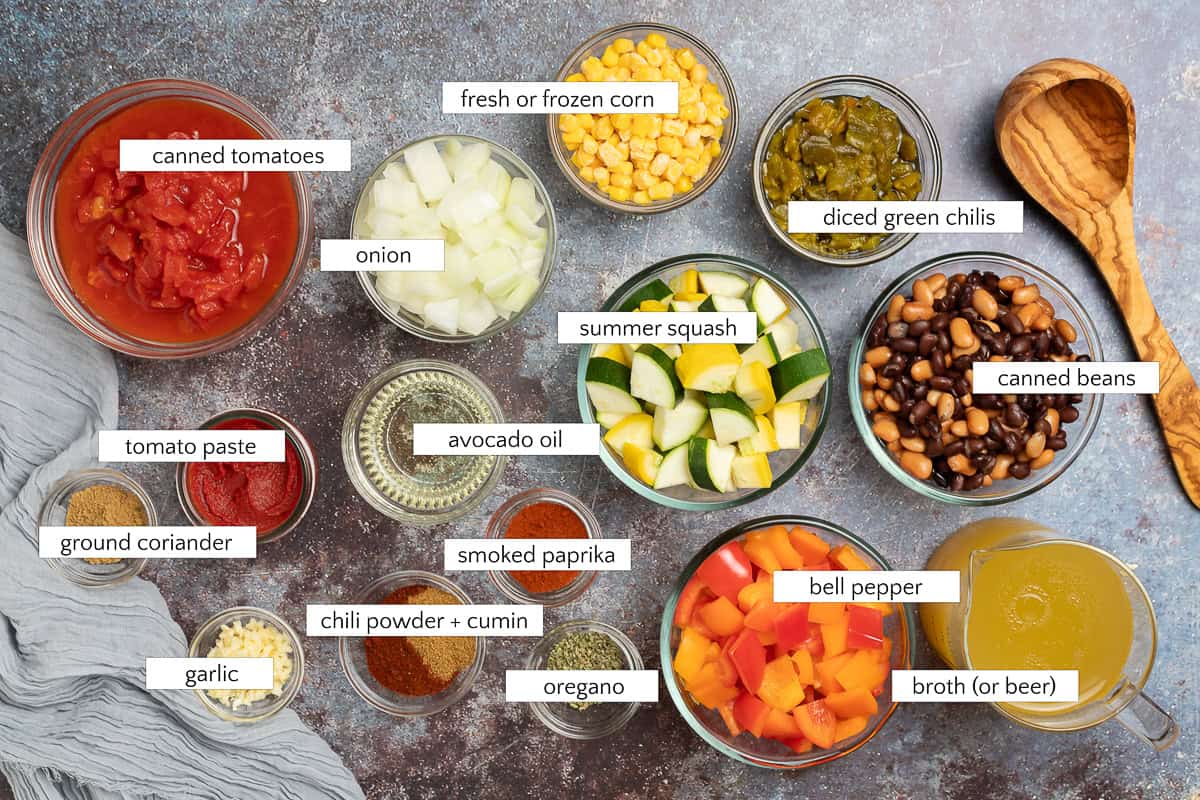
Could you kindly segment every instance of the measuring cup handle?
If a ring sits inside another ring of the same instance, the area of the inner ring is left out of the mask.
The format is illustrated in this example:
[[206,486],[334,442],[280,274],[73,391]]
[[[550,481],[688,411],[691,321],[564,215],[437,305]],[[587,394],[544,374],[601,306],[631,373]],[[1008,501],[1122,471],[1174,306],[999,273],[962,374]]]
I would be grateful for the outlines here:
[[1157,751],[1161,751],[1171,746],[1179,736],[1180,730],[1178,725],[1172,717],[1144,693],[1136,692],[1128,704],[1117,714],[1116,719],[1130,731],[1145,741]]

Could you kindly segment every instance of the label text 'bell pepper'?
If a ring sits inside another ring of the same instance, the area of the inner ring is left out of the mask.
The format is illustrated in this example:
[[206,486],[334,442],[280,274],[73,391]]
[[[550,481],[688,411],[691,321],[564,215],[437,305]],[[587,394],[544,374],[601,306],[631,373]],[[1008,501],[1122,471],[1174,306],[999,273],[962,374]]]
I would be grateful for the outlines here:
[[600,448],[600,427],[594,423],[553,423],[531,424],[518,423],[472,424],[438,423],[417,423],[412,426],[413,454],[434,456],[451,455],[598,455]]
[[543,605],[390,605],[361,604],[357,605],[309,604],[306,611],[306,632],[308,636],[405,636],[409,637],[456,636],[522,637],[543,635]]
[[1078,674],[1077,670],[893,670],[892,675],[892,699],[897,702],[1021,702],[1073,703],[1079,701]]
[[679,84],[674,81],[613,81],[606,82],[443,82],[442,87],[442,107],[445,114],[554,114],[573,113],[676,114],[679,109]]
[[505,696],[506,702],[658,702],[659,673],[655,670],[506,670]]
[[817,571],[784,570],[774,572],[774,602],[843,602],[958,603],[960,598],[960,573],[955,571]]
[[1160,390],[1160,364],[1156,362],[1072,362],[973,362],[972,393],[979,394],[1157,394]]

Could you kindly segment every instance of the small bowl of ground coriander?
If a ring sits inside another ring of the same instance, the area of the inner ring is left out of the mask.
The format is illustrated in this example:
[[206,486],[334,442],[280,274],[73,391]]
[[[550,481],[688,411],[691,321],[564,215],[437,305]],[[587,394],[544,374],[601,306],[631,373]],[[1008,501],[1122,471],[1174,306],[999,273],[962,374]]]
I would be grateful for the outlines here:
[[[67,474],[52,486],[40,509],[38,526],[97,526],[114,528],[114,538],[123,528],[158,525],[158,519],[151,497],[138,482],[121,472],[103,468],[94,468],[75,471]],[[85,587],[103,587],[119,584],[137,575],[147,562],[144,558],[85,558],[48,559],[51,566],[68,580]]]
[[[564,623],[547,632],[529,654],[524,668],[528,670],[642,670],[643,663],[637,648],[626,635],[611,625],[594,620],[576,620]],[[611,735],[625,726],[637,711],[639,704],[635,702],[553,703],[535,702],[530,704],[533,713],[547,728],[563,737],[580,740],[598,739]]]

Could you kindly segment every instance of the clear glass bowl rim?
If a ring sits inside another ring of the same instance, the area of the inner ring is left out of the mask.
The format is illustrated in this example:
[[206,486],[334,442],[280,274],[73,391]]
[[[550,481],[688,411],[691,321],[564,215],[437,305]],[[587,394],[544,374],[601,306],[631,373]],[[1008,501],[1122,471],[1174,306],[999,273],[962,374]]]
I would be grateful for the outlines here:
[[661,33],[670,40],[681,41],[696,52],[698,62],[704,63],[714,81],[724,92],[726,105],[730,113],[725,122],[721,139],[722,150],[705,176],[690,191],[663,201],[658,201],[644,206],[629,202],[618,202],[601,193],[577,175],[570,161],[570,154],[561,141],[558,129],[558,114],[546,115],[546,127],[549,146],[554,160],[570,184],[589,200],[597,205],[618,212],[635,215],[648,215],[666,212],[683,206],[700,196],[712,186],[728,166],[736,144],[739,122],[739,106],[734,83],[731,76],[712,48],[692,34],[673,26],[651,22],[629,22],[606,28],[586,40],[570,54],[556,75],[555,80],[561,82],[576,70],[582,58],[594,54],[599,46],[623,35],[640,31]]
[[1047,486],[1063,474],[1083,451],[1097,426],[1102,412],[1104,394],[1096,394],[1089,412],[1077,428],[1074,422],[1070,431],[1076,437],[1050,467],[1035,472],[1037,479],[1013,480],[1014,490],[989,496],[976,496],[963,492],[954,492],[910,476],[880,443],[871,430],[866,410],[862,406],[857,376],[866,348],[867,335],[874,320],[885,311],[891,297],[910,288],[913,281],[922,274],[936,272],[955,273],[960,265],[973,269],[1014,270],[1036,278],[1036,282],[1048,285],[1066,301],[1067,308],[1079,323],[1078,332],[1089,348],[1088,352],[1093,361],[1103,361],[1103,352],[1099,333],[1085,308],[1067,287],[1044,269],[1012,255],[989,251],[963,251],[936,257],[921,263],[901,275],[885,288],[869,309],[851,347],[849,358],[848,391],[852,418],[861,437],[877,462],[897,481],[925,497],[956,505],[975,507],[998,505],[1026,497]]
[[295,254],[283,283],[257,314],[240,327],[215,338],[181,343],[146,340],[123,334],[92,314],[75,295],[57,256],[52,209],[58,174],[83,136],[111,114],[148,100],[176,97],[206,102],[239,118],[269,139],[283,138],[278,128],[249,101],[217,86],[199,81],[170,78],[151,78],[123,84],[97,95],[76,109],[55,129],[35,168],[27,198],[26,223],[29,248],[36,273],[52,302],[75,327],[100,344],[129,356],[154,359],[182,359],[210,355],[235,347],[265,327],[281,311],[303,277],[315,232],[311,192],[303,172],[290,172],[298,213],[298,231]]
[[931,122],[919,105],[907,94],[891,83],[866,75],[845,74],[825,77],[811,82],[785,97],[770,114],[758,134],[752,160],[752,186],[756,206],[765,224],[775,239],[796,255],[825,265],[849,268],[867,266],[894,255],[915,239],[917,233],[891,234],[877,247],[864,253],[841,256],[805,249],[789,237],[772,218],[763,183],[764,161],[770,139],[786,122],[803,101],[822,96],[832,87],[849,84],[864,90],[863,95],[874,92],[881,96],[876,98],[899,104],[921,122],[921,131],[909,131],[910,135],[926,137],[929,150],[929,164],[918,164],[922,172],[922,200],[937,200],[940,195],[942,175],[942,161],[940,144]]
[[[868,729],[851,741],[851,745],[839,750],[813,750],[806,754],[796,754],[772,761],[757,759],[715,736],[703,725],[696,720],[680,690],[672,667],[673,657],[671,638],[674,626],[673,618],[678,601],[684,587],[704,560],[721,546],[754,530],[777,524],[802,526],[846,540],[885,570],[892,570],[890,563],[876,548],[860,537],[829,521],[804,515],[780,514],[746,520],[722,532],[702,547],[680,572],[664,609],[659,636],[660,659],[663,678],[676,709],[695,733],[715,750],[732,759],[756,766],[780,769],[797,769],[835,760],[850,754],[871,740],[884,726],[899,707],[895,700]],[[897,655],[903,669],[911,668],[916,648],[916,619],[909,604],[899,604],[897,619],[901,628],[894,645],[904,649]]]
[[557,263],[558,238],[557,233],[557,220],[550,195],[540,178],[525,161],[510,149],[487,138],[466,134],[446,133],[428,136],[414,140],[395,150],[377,164],[359,192],[352,215],[350,237],[358,240],[354,227],[365,206],[369,190],[388,165],[396,162],[408,148],[427,142],[437,143],[448,140],[485,144],[520,171],[522,176],[532,181],[540,201],[546,209],[547,229],[547,244],[539,274],[540,285],[526,307],[509,318],[496,323],[478,334],[463,334],[453,335],[426,328],[403,314],[392,310],[377,292],[371,272],[357,271],[357,278],[368,299],[380,314],[399,328],[415,336],[430,341],[459,344],[480,342],[511,328],[537,304],[548,285]]
[[[790,466],[776,477],[769,488],[755,490],[741,497],[720,499],[709,502],[676,499],[657,491],[630,475],[623,465],[618,463],[602,442],[599,457],[612,474],[639,495],[656,503],[676,510],[709,511],[738,507],[765,496],[792,479],[815,452],[826,427],[829,415],[834,375],[833,371],[822,390],[823,398],[821,414],[808,443]],[[657,274],[682,265],[697,262],[721,264],[765,278],[783,291],[812,327],[819,346],[828,360],[831,356],[828,341],[814,313],[802,296],[786,282],[762,266],[736,256],[705,253],[696,253],[673,257],[656,263],[637,273],[612,292],[601,307],[601,311],[613,311],[617,300]],[[582,420],[588,424],[596,421],[585,387],[586,367],[593,345],[582,345],[577,370],[577,398]]]

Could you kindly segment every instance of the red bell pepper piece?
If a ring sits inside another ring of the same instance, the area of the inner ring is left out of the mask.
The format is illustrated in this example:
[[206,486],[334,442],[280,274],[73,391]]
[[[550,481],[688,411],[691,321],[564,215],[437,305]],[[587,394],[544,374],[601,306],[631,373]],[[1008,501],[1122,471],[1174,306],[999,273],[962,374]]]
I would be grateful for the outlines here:
[[766,662],[766,648],[760,641],[754,631],[744,628],[741,633],[735,638],[729,647],[728,654],[745,688],[754,693],[758,692],[762,683]]
[[674,624],[679,627],[686,627],[690,622],[697,604],[705,588],[704,584],[695,574],[687,583],[681,592],[676,607],[673,619]]
[[798,754],[802,754],[813,750],[813,743],[802,737],[799,738],[784,740],[783,744]]
[[741,589],[754,581],[754,567],[739,542],[734,541],[725,544],[701,563],[693,579],[698,578],[713,592],[725,597],[736,605],[739,593]]
[[771,709],[754,695],[748,692],[743,694],[734,701],[733,711],[734,719],[743,729],[756,737],[761,737]]
[[848,608],[849,618],[847,644],[848,649],[883,649],[883,628],[882,613],[877,609],[851,604]]
[[718,712],[726,725],[731,737],[737,737],[742,731],[742,727],[738,724],[734,714],[734,707],[735,701],[732,700],[718,707]]
[[837,724],[837,718],[823,701],[818,700],[798,706],[794,712],[794,716],[804,737],[820,748],[829,748],[834,744]]
[[798,647],[808,639],[809,635],[808,606],[804,603],[781,605],[781,612],[776,617],[774,630],[778,639],[776,646],[782,651],[789,651]]

